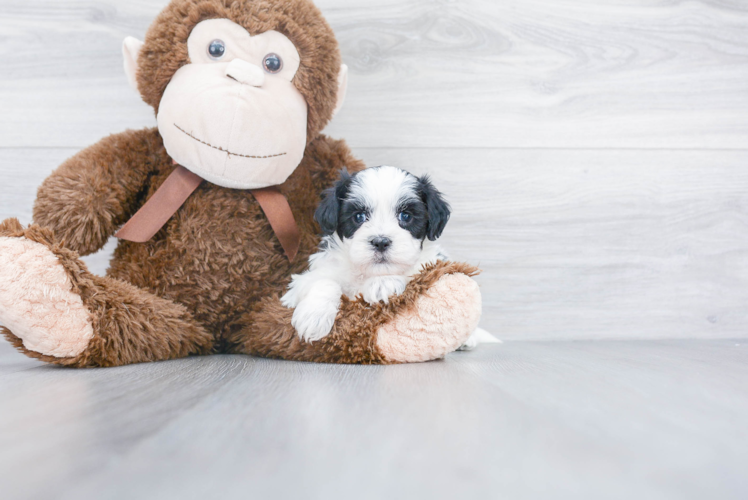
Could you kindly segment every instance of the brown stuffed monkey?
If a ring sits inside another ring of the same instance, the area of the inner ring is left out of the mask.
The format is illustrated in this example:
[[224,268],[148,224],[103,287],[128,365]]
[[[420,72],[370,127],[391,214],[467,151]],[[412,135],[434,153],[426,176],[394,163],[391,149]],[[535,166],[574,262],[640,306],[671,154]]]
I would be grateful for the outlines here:
[[[343,300],[332,334],[314,343],[301,341],[291,325],[292,312],[279,302],[292,274],[302,272],[320,240],[313,215],[323,190],[333,184],[342,167],[354,172],[364,167],[343,142],[319,134],[343,102],[348,77],[333,32],[310,0],[172,0],[151,26],[143,43],[129,37],[124,44],[126,74],[157,114],[158,128],[114,134],[66,161],[40,187],[34,209],[34,224],[25,229],[13,218],[0,223],[0,318],[6,338],[28,356],[71,367],[114,366],[223,352],[316,362],[383,364],[435,360],[458,348],[478,325],[481,301],[472,266],[443,262],[425,269],[391,303],[372,306],[359,299]],[[115,232],[121,239],[105,278],[90,274],[78,256],[97,252]]]

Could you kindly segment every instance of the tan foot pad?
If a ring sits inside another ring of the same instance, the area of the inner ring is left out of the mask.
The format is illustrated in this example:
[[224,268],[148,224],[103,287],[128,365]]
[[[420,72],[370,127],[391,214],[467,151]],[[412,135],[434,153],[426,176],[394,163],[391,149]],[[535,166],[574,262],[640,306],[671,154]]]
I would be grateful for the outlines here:
[[442,277],[431,287],[427,293],[419,298],[411,310],[401,314],[391,322],[381,327],[378,332],[377,343],[380,352],[393,362],[412,362],[427,361],[440,358],[460,347],[477,327],[481,316],[481,297],[478,285],[473,279],[463,274],[450,274]]
[[22,238],[0,237],[0,322],[22,340],[25,348],[38,353],[61,358],[77,356],[85,350],[93,336],[93,330],[88,312],[84,306],[80,296],[74,292],[67,274],[55,255],[44,245]]

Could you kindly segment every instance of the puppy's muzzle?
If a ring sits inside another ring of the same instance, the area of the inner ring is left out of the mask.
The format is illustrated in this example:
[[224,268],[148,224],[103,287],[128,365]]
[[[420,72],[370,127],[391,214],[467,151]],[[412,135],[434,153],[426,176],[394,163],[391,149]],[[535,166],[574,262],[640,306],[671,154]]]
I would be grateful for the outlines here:
[[384,253],[390,248],[392,244],[392,240],[386,237],[379,236],[371,239],[370,244],[375,248],[377,252]]

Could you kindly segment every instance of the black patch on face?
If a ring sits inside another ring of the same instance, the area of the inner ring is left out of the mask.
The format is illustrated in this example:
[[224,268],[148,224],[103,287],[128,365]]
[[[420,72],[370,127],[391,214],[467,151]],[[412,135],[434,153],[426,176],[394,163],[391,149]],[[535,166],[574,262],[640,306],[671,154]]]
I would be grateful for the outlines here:
[[338,227],[341,205],[347,196],[349,191],[352,178],[346,169],[340,171],[340,179],[336,182],[334,186],[326,190],[322,194],[322,201],[315,213],[315,219],[319,224],[322,230],[323,236],[329,236],[335,233]]
[[355,215],[363,213],[368,220],[369,210],[360,203],[347,199],[351,185],[354,181],[355,175],[351,176],[346,169],[342,169],[340,180],[331,188],[323,192],[323,200],[315,213],[315,218],[320,225],[324,236],[329,236],[337,232],[341,239],[351,238],[363,223],[358,221]]
[[337,230],[338,236],[342,239],[347,238],[351,238],[355,233],[364,223],[357,221],[357,214],[364,213],[368,221],[369,213],[369,209],[360,202],[349,200],[343,200],[340,206],[340,211]]
[[[406,213],[410,215],[410,220],[406,221],[399,220],[399,226],[410,232],[413,237],[421,240],[427,239],[434,241],[440,237],[451,215],[450,205],[444,200],[443,195],[433,186],[428,175],[417,178],[416,193],[417,198],[410,198],[402,200],[398,207],[396,217],[401,213]],[[365,214],[367,221],[371,211],[360,201],[347,199],[350,189],[355,177],[350,175],[344,168],[341,172],[341,177],[332,188],[326,190],[322,195],[323,200],[315,214],[315,218],[320,225],[324,236],[329,236],[337,232],[338,236],[343,239],[352,237],[364,222],[357,221],[357,214]]]
[[428,223],[427,224],[426,236],[429,240],[434,241],[440,237],[451,215],[451,208],[442,195],[433,185],[427,174],[418,179],[417,190],[426,207]]
[[410,215],[410,220],[406,221],[398,220],[400,227],[410,232],[414,239],[422,240],[426,237],[429,223],[426,203],[419,199],[410,198],[401,201],[398,207],[396,217],[403,213]]

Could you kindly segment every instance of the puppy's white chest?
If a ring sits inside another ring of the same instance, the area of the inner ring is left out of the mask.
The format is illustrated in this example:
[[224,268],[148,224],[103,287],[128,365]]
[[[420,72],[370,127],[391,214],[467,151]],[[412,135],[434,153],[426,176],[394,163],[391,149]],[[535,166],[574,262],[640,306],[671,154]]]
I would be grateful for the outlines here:
[[367,303],[374,304],[381,302],[388,303],[392,296],[399,295],[403,293],[407,284],[411,278],[407,276],[373,276],[357,283],[356,286],[342,287],[345,295],[349,298],[353,299],[361,295]]

